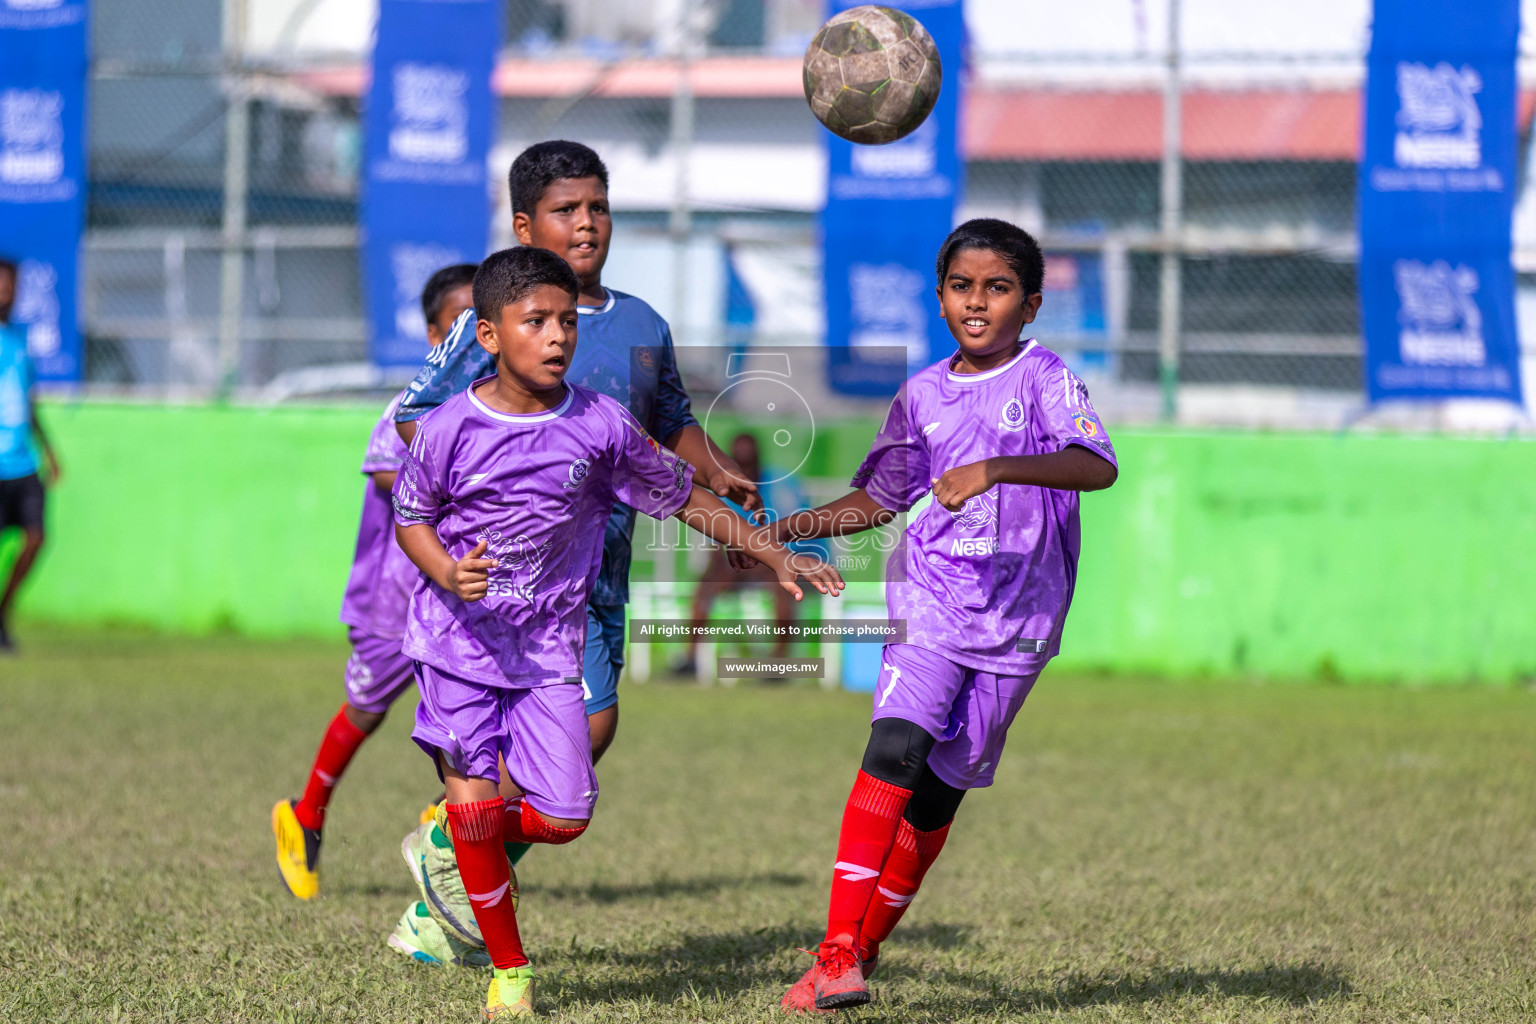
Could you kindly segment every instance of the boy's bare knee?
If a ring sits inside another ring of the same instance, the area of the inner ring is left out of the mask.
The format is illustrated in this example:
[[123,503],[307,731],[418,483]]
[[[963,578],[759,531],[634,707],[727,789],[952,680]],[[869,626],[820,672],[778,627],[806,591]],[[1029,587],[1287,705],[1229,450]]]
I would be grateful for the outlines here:
[[30,528],[24,531],[24,548],[30,553],[36,553],[43,545],[45,541],[45,531],[41,528]]

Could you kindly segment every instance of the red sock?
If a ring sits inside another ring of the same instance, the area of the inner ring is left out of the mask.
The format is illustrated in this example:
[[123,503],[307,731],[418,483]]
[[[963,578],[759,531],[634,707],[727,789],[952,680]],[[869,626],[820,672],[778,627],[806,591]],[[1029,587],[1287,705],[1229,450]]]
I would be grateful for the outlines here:
[[510,891],[510,870],[502,839],[502,824],[506,813],[503,798],[447,806],[458,869],[488,953],[495,967],[505,969],[526,966],[529,961],[524,954]]
[[861,920],[896,837],[898,823],[912,792],[881,781],[860,770],[845,808],[839,839],[830,900],[827,940],[853,945],[858,938]]
[[548,823],[524,798],[506,803],[502,840],[507,843],[537,843],[559,845],[571,842],[585,831],[586,824],[573,828],[556,828]]
[[884,866],[864,915],[861,927],[861,955],[867,956],[874,946],[888,938],[914,897],[927,871],[939,854],[947,837],[950,823],[930,832],[918,831],[904,818],[899,825],[894,846]]
[[294,806],[295,817],[304,828],[318,830],[323,827],[325,811],[333,790],[357,750],[368,735],[352,723],[346,716],[346,705],[342,706],[329,725],[314,761],[303,796]]

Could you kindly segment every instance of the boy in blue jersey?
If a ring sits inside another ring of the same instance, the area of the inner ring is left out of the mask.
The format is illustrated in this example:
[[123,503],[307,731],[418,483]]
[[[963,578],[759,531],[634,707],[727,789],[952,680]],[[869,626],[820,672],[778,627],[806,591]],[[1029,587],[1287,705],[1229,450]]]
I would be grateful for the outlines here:
[[[559,140],[536,143],[516,157],[509,174],[514,230],[519,244],[547,249],[566,259],[578,277],[578,342],[568,379],[619,400],[659,442],[693,466],[698,483],[752,512],[762,507],[755,484],[706,434],[694,418],[677,368],[668,324],[643,300],[604,286],[600,281],[612,234],[607,169],[595,151],[579,143]],[[600,758],[617,730],[617,682],[623,663],[624,619],[635,512],[616,504],[607,525],[600,574],[588,605],[588,629],[583,677],[594,758]],[[447,341],[432,352],[398,407],[395,418],[403,440],[411,441],[417,419],[478,379],[494,373],[494,361],[475,341],[476,314],[470,309],[455,323]]]
[[25,536],[0,599],[0,654],[15,650],[9,631],[9,616],[21,584],[27,577],[44,542],[44,483],[39,474],[37,451],[40,447],[50,484],[58,479],[60,467],[50,442],[43,431],[31,393],[33,379],[27,352],[25,327],[9,322],[15,298],[18,273],[16,264],[0,258],[0,533],[19,527]]

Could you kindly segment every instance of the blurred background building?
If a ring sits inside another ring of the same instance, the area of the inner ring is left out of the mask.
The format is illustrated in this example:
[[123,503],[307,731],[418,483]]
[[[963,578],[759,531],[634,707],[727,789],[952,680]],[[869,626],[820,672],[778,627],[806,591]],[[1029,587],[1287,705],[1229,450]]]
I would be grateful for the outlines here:
[[[1160,227],[1164,91],[1169,73],[1165,0],[967,0],[971,52],[962,128],[966,215],[1002,215],[1038,233],[1048,251],[1047,300],[1036,334],[1082,369],[1111,422],[1157,418],[1159,263],[1168,244],[1180,251],[1180,417],[1182,421],[1335,428],[1363,410],[1354,220],[1368,0],[1297,0],[1285,5],[1184,0],[1180,51],[1184,228],[1171,241]],[[374,4],[366,0],[121,0],[94,6],[89,208],[81,295],[90,389],[198,395],[219,387],[220,260],[227,248],[243,254],[236,393],[270,399],[356,386],[365,354],[358,242],[359,105],[365,90]],[[573,137],[597,147],[612,171],[617,240],[604,281],[642,295],[670,319],[681,347],[759,342],[818,345],[824,333],[817,225],[825,179],[822,131],[802,100],[799,59],[823,14],[817,0],[506,0],[506,44],[494,81],[501,108],[487,206],[497,244],[511,239],[504,172],[520,147],[544,137]],[[1372,417],[1424,426],[1510,428],[1530,423],[1512,410],[1458,402],[1433,409],[1385,409]],[[1523,198],[1516,216],[1516,266],[1536,282],[1536,201]],[[1519,118],[1524,153],[1536,93],[1522,92]],[[232,130],[246,133],[245,160],[233,168],[227,141]],[[700,362],[694,387],[718,385]]]

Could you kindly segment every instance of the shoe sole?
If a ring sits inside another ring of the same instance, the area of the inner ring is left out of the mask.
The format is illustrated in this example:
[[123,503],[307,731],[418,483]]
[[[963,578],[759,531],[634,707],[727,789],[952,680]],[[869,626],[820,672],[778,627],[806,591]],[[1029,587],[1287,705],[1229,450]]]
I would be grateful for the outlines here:
[[444,962],[420,949],[412,946],[397,935],[391,934],[386,941],[389,946],[418,962],[439,966],[444,966]]
[[[282,869],[281,861],[277,865],[279,877],[285,888],[294,897],[306,902],[311,901],[318,891],[308,896],[302,895],[295,891]],[[291,801],[282,801],[274,805],[271,816],[271,821],[274,838],[277,842],[281,842],[281,829],[279,819],[279,809],[285,802],[291,805]]]
[[854,991],[831,994],[827,996],[817,998],[814,1003],[817,1010],[840,1010],[865,1005],[871,1001],[871,995],[867,990],[861,991]]

